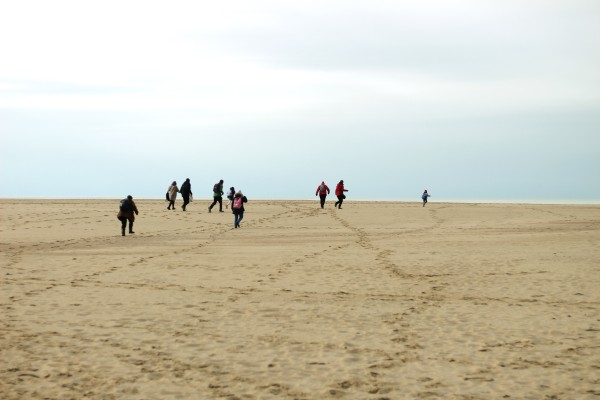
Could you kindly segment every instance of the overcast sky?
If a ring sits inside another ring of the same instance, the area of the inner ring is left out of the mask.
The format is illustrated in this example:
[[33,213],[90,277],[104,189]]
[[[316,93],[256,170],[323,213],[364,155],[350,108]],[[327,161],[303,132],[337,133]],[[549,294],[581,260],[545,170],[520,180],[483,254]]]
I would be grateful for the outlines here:
[[418,199],[426,187],[434,199],[600,199],[600,2],[596,0],[328,1],[101,1],[2,1],[0,11],[0,197],[162,197],[170,181],[190,178],[195,197],[210,197],[213,183],[220,179],[244,191],[251,198],[311,198],[322,179],[332,187],[344,178],[350,199]]

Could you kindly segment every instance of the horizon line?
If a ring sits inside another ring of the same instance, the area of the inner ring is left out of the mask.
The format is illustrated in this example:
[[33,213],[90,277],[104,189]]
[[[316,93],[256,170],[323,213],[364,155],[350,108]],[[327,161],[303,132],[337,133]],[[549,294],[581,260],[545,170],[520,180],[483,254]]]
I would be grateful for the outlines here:
[[[600,199],[574,198],[544,199],[492,199],[494,198],[470,199],[441,198],[431,200],[427,203],[436,204],[448,203],[455,204],[528,204],[551,205],[600,205]],[[100,200],[104,201],[113,200],[120,200],[122,196],[89,196],[85,197],[77,196],[34,196],[26,197],[0,196],[0,201],[13,200],[46,200],[55,201]],[[358,198],[356,199],[347,199],[346,202],[362,202],[409,203],[421,203],[421,198],[396,198],[395,199],[385,198],[374,199],[370,198]],[[270,198],[259,197],[250,199],[254,201],[295,201],[318,202],[313,198]],[[164,197],[136,197],[135,200],[146,201],[165,201]],[[201,197],[193,201],[204,201],[208,202],[212,201],[213,197]]]

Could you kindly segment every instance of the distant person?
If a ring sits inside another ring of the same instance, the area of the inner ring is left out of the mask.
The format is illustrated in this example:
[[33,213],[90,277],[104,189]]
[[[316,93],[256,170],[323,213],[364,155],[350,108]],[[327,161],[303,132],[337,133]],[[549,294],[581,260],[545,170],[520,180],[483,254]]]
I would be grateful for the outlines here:
[[324,207],[327,195],[330,194],[330,190],[328,186],[322,180],[322,182],[317,188],[315,195],[320,197],[320,202],[321,208],[325,208]]
[[232,212],[234,215],[234,228],[239,228],[241,222],[244,217],[244,204],[248,201],[246,197],[239,190],[234,196],[232,207]]
[[428,201],[428,197],[430,197],[427,190],[424,190],[423,194],[422,195],[423,206],[424,208],[426,204]]
[[183,200],[182,210],[186,212],[186,207],[190,202],[193,198],[193,194],[191,188],[191,183],[189,178],[187,178],[185,182],[181,185],[180,192],[182,196]]
[[230,187],[229,192],[228,191],[227,197],[228,201],[226,205],[226,209],[228,209],[229,205],[233,202],[235,193],[235,189],[234,187]]
[[335,193],[336,197],[337,195],[338,201],[335,202],[334,207],[338,206],[338,209],[341,209],[342,204],[344,200],[347,196],[343,193],[349,191],[344,188],[344,181],[340,180],[336,187]]
[[138,210],[135,204],[131,195],[128,195],[127,198],[120,201],[119,211],[116,217],[121,221],[122,227],[121,225],[122,236],[125,236],[125,230],[128,220],[129,222],[129,233],[134,234],[133,228],[133,224],[135,219],[135,215],[138,215]]
[[221,179],[220,181],[213,186],[213,199],[214,197],[213,203],[209,206],[208,210],[210,214],[212,209],[217,203],[218,201],[219,205],[219,212],[223,212],[222,207],[222,196],[224,193],[223,189],[223,185],[224,181]]
[[169,199],[169,204],[167,209],[171,209],[175,210],[175,202],[179,189],[177,185],[176,181],[173,181],[171,185],[169,186],[167,191]]

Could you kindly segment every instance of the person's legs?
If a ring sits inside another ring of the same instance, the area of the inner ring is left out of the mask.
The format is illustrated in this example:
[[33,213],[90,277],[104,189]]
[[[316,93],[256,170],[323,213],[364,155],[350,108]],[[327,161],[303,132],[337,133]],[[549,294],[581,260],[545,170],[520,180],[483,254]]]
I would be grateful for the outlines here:
[[320,202],[321,208],[325,208],[324,207],[326,199],[326,195],[320,195]]
[[189,204],[189,196],[184,196],[183,199],[183,203],[182,208],[184,212],[186,209],[187,204]]
[[343,194],[339,196],[338,197],[338,202],[335,203],[338,204],[339,204],[338,207],[340,210],[344,199],[344,195]]
[[239,216],[238,214],[234,214],[234,228],[238,228],[239,224]]
[[210,213],[212,209],[215,206],[218,201],[219,200],[215,197],[212,204],[210,205],[208,209],[209,211]]
[[174,211],[175,207],[175,202],[174,200],[170,200],[169,203],[168,209],[171,209],[171,206]]
[[127,222],[127,219],[124,217],[120,217],[118,218],[121,222],[121,226],[122,236],[125,236],[125,230]]
[[221,196],[217,198],[219,205],[219,211],[222,212],[223,212],[222,205],[223,207],[223,203],[222,198]]
[[133,230],[133,223],[134,223],[133,219],[130,219],[129,222],[129,233],[131,234],[136,233]]
[[239,229],[240,225],[241,221],[242,221],[244,216],[244,212],[242,211],[241,211],[238,216],[237,222],[237,226]]

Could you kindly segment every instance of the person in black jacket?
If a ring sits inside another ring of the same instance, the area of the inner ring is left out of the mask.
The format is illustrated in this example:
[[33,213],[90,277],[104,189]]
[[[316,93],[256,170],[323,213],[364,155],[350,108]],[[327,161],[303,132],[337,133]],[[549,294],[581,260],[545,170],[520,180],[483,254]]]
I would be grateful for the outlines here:
[[229,191],[227,195],[228,202],[226,204],[226,208],[228,208],[231,203],[232,203],[236,192],[234,187],[230,187]]
[[129,222],[129,233],[134,234],[133,228],[133,224],[135,219],[135,215],[138,215],[138,210],[132,196],[128,195],[126,199],[121,200],[117,217],[121,222],[121,228],[122,236],[125,236],[125,231],[128,220]]
[[186,206],[190,203],[190,199],[194,200],[193,199],[193,193],[192,193],[190,180],[188,177],[185,182],[181,185],[180,192],[183,198],[183,202],[182,209],[184,211],[186,211]]
[[248,201],[246,197],[241,193],[243,192],[239,191],[235,194],[232,206],[232,211],[234,215],[234,228],[239,228],[241,222],[244,217],[244,204]]

